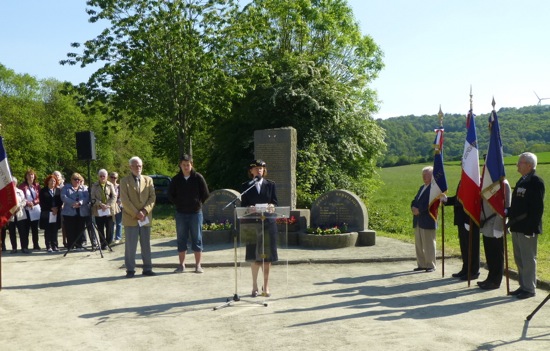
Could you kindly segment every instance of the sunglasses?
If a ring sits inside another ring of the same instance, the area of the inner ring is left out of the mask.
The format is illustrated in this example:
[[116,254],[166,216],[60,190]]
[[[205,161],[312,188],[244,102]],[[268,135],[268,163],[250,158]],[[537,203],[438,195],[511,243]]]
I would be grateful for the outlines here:
[[74,181],[79,181],[79,182],[83,180],[75,178],[74,178],[71,179]]

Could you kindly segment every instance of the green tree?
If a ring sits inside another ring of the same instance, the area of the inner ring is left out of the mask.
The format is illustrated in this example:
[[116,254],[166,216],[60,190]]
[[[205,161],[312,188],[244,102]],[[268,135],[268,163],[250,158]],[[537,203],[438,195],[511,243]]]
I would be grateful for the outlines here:
[[215,144],[210,166],[213,183],[219,186],[235,185],[237,179],[242,179],[244,165],[253,155],[253,130],[291,126],[298,130],[298,163],[297,176],[298,206],[309,206],[315,197],[324,192],[336,188],[345,188],[365,196],[373,184],[374,160],[384,148],[383,133],[370,116],[376,109],[376,94],[367,86],[382,67],[381,52],[370,36],[362,36],[349,8],[344,1],[305,1],[257,0],[245,7],[240,18],[245,28],[251,22],[255,26],[254,36],[260,39],[253,53],[249,54],[250,69],[241,72],[251,83],[245,97],[234,103],[231,119],[220,123],[213,139]]
[[[95,98],[108,105],[116,119],[121,120],[123,114],[130,115],[130,126],[135,127],[147,120],[155,120],[154,129],[157,135],[154,142],[160,155],[167,155],[175,161],[180,153],[189,151],[193,134],[205,125],[210,124],[213,114],[222,115],[231,109],[228,97],[238,93],[240,87],[230,73],[234,55],[229,49],[234,48],[230,41],[233,37],[231,23],[238,8],[235,0],[214,0],[210,1],[188,0],[159,1],[154,0],[88,0],[90,22],[107,22],[111,25],[96,38],[86,41],[82,53],[69,53],[67,58],[62,64],[79,64],[84,67],[92,63],[100,62],[105,64],[93,74],[86,85]],[[178,147],[178,153],[173,152],[175,141]],[[74,43],[73,47],[80,48],[80,43]]]

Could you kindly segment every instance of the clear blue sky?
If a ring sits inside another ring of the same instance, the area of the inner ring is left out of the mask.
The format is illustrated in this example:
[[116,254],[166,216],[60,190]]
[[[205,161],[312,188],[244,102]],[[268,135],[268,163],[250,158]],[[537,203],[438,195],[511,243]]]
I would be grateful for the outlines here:
[[[437,114],[440,104],[444,113],[466,113],[469,108],[469,92],[472,85],[474,112],[478,114],[490,112],[493,95],[498,107],[518,107],[538,104],[534,91],[542,98],[550,98],[550,0],[465,0],[455,1],[433,0],[348,0],[364,33],[371,36],[384,52],[384,62],[386,66],[371,86],[379,92],[380,110],[374,117],[383,118],[405,115]],[[0,63],[18,73],[27,73],[39,79],[49,78],[76,83],[85,81],[97,67],[87,68],[62,66],[57,63],[71,50],[70,43],[94,38],[101,30],[101,26],[88,23],[84,0],[3,0],[0,9]],[[542,104],[550,104],[550,100],[543,100]]]

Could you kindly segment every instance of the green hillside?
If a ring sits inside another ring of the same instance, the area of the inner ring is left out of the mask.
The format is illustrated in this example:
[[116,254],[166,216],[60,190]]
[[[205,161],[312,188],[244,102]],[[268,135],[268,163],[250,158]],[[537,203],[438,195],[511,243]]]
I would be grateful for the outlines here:
[[[386,132],[385,141],[387,145],[387,152],[378,161],[378,166],[382,167],[429,162],[433,156],[433,148],[432,144],[435,136],[434,129],[439,127],[439,120],[436,114],[429,116],[405,116],[376,121]],[[505,155],[517,155],[524,151],[531,151],[536,153],[550,151],[550,104],[541,106],[530,106],[519,108],[502,108],[497,111],[501,129],[501,136]],[[444,160],[460,160],[463,150],[466,131],[465,125],[466,115],[444,115],[443,121],[444,135]],[[487,150],[489,137],[488,122],[489,114],[484,114],[475,117],[476,128],[478,139],[478,145],[481,155]]]

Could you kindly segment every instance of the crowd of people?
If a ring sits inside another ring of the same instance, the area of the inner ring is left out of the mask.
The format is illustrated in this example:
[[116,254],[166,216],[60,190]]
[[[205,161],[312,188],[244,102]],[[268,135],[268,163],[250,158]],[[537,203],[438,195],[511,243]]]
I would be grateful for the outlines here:
[[[9,232],[12,254],[20,252],[28,255],[33,251],[42,250],[42,244],[47,252],[57,252],[61,246],[69,249],[82,250],[86,245],[89,238],[93,250],[99,244],[104,249],[112,243],[119,243],[122,238],[120,226],[115,228],[120,222],[121,205],[119,187],[117,180],[118,176],[116,172],[111,172],[110,181],[107,180],[107,171],[103,169],[98,172],[98,180],[89,187],[84,184],[84,178],[78,173],[72,173],[69,183],[65,184],[65,179],[59,171],[55,171],[51,174],[46,176],[42,184],[38,182],[34,169],[28,169],[25,174],[25,180],[19,185],[16,177],[11,177],[16,189],[17,207],[9,221],[2,229],[2,251],[7,251],[5,240]],[[43,245],[39,240],[39,229],[43,229],[44,233]],[[95,228],[97,226],[99,237],[98,244]],[[117,233],[114,241],[113,232]],[[17,240],[17,233],[19,237],[19,246]]]
[[[477,279],[480,275],[480,231],[482,235],[486,261],[489,273],[486,279],[478,282],[479,288],[486,290],[499,289],[502,280],[504,269],[504,237],[507,227],[511,234],[514,260],[518,269],[519,287],[509,294],[521,299],[534,297],[536,288],[537,250],[538,237],[542,232],[542,218],[544,209],[545,183],[536,173],[537,156],[529,151],[520,155],[516,165],[520,177],[513,190],[505,179],[500,183],[504,193],[503,197],[505,212],[504,218],[494,210],[486,199],[480,195],[481,205],[480,221],[479,225],[473,221],[465,213],[459,199],[442,194],[441,199],[446,205],[453,205],[455,212],[454,224],[457,226],[463,264],[461,270],[452,276],[464,280]],[[417,265],[414,271],[435,272],[436,229],[437,223],[429,212],[429,197],[433,168],[425,167],[422,171],[423,184],[418,191],[411,204],[415,234]]]
[[[137,155],[129,160],[130,173],[118,182],[118,173],[100,169],[97,173],[97,180],[89,187],[84,184],[84,177],[78,173],[72,173],[67,184],[60,171],[56,171],[45,177],[42,186],[38,183],[35,171],[28,168],[23,183],[17,186],[17,179],[12,177],[16,190],[18,206],[7,225],[2,230],[2,250],[6,251],[5,238],[8,231],[13,254],[18,252],[17,231],[19,235],[21,253],[31,254],[29,236],[32,232],[32,250],[41,250],[39,239],[39,228],[44,230],[44,247],[49,252],[59,251],[60,245],[59,232],[62,232],[62,245],[69,250],[83,250],[89,237],[92,249],[99,248],[105,250],[113,243],[118,244],[122,239],[122,225],[125,233],[125,256],[126,278],[135,277],[137,245],[139,241],[143,263],[142,275],[155,276],[152,267],[150,238],[151,234],[152,212],[156,199],[153,178],[142,175],[143,163]],[[203,221],[202,206],[209,196],[208,186],[203,176],[194,170],[192,156],[183,154],[179,163],[180,171],[172,179],[169,189],[169,199],[175,206],[177,246],[179,263],[175,271],[182,274],[185,270],[185,260],[189,240],[195,259],[195,273],[204,273],[201,262],[203,248],[202,239],[202,227]],[[258,296],[260,291],[257,281],[260,268],[263,272],[262,295],[269,297],[269,274],[271,263],[277,261],[277,229],[275,219],[270,218],[266,221],[267,229],[266,234],[247,244],[246,259],[252,262],[252,297]],[[272,208],[278,204],[275,183],[264,178],[267,174],[267,164],[261,160],[253,160],[249,166],[249,176],[253,180],[243,183],[242,206],[253,207],[257,204],[267,204]],[[259,227],[258,233],[263,232]]]

